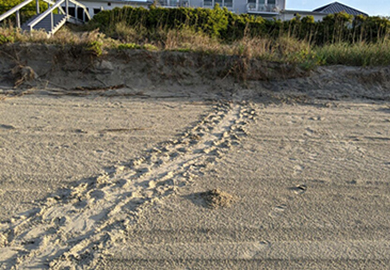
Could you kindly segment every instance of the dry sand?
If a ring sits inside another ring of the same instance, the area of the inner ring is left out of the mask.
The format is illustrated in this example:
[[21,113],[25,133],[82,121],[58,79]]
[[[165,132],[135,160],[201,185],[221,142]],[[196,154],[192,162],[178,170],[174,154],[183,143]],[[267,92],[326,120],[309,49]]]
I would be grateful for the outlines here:
[[228,90],[212,89],[213,82],[197,82],[189,86],[147,83],[136,89],[126,87],[96,91],[65,90],[60,88],[35,86],[29,90],[14,90],[5,85],[0,96],[4,98],[0,103],[0,266],[4,269],[218,269],[387,269],[390,264],[390,199],[390,112],[387,70],[379,69],[363,70],[354,68],[332,67],[314,73],[306,78],[264,82],[249,81],[246,86],[235,85],[231,80],[217,82]]

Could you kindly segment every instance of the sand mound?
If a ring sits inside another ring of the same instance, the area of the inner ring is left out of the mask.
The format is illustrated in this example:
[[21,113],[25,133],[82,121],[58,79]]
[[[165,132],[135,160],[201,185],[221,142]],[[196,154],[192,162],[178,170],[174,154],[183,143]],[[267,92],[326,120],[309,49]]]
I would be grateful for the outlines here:
[[201,196],[204,200],[208,207],[212,208],[229,207],[238,199],[236,197],[226,192],[222,191],[219,189],[213,189],[200,194],[202,195]]

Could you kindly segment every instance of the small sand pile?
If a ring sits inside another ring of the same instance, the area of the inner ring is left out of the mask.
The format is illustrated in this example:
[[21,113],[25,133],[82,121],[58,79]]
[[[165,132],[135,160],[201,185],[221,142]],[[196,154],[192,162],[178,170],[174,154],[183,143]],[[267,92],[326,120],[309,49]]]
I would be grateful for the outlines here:
[[229,207],[236,201],[236,197],[226,192],[222,191],[218,189],[214,189],[205,192],[201,194],[202,197],[206,203],[208,207],[213,208],[225,207]]

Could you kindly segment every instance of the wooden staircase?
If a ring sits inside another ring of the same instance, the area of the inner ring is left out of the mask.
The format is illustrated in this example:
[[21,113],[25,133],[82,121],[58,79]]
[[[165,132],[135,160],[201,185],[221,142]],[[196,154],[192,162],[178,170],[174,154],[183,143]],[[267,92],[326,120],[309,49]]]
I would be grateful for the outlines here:
[[[44,18],[36,24],[33,28],[33,30],[42,30],[46,31],[49,35],[53,34],[61,28],[67,21],[67,16],[63,14],[53,14],[53,26],[52,24],[50,15]],[[30,31],[29,23],[30,23],[34,20],[40,15],[38,14],[29,19],[28,21],[21,26],[21,29],[26,31]]]
[[[67,22],[77,24],[86,22],[74,17],[70,16],[68,10],[69,4],[71,4],[75,7],[80,7],[84,10],[85,16],[83,16],[83,20],[90,19],[90,16],[86,7],[80,3],[75,0],[58,0],[57,2],[53,2],[50,0],[42,0],[49,4],[49,8],[45,12],[41,13],[39,11],[39,0],[25,0],[25,1],[6,12],[0,16],[0,21],[1,21],[13,14],[16,14],[16,23],[17,27],[25,31],[42,30],[46,31],[50,37],[52,35],[57,31]],[[20,23],[20,9],[32,2],[32,1],[36,1],[36,5],[37,15],[34,16],[21,26]],[[54,14],[54,10],[58,10],[58,14]],[[63,9],[62,4],[65,4],[65,10]]]

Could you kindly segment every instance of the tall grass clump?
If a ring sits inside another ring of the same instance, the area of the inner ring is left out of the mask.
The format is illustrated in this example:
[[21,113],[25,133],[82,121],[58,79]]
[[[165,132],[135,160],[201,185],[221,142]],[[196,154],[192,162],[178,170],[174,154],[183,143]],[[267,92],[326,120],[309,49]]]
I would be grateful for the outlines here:
[[165,40],[163,41],[165,50],[191,51],[200,52],[214,53],[221,54],[229,54],[230,46],[223,44],[216,38],[210,36],[202,32],[197,32],[189,28],[183,28],[179,30],[175,29],[171,29],[166,32]]
[[338,64],[356,66],[381,66],[390,65],[390,40],[386,40],[375,43],[368,44],[363,42],[357,42],[352,44],[344,43],[337,43],[323,46],[315,49],[315,53],[321,58],[323,59],[325,63],[329,65]]
[[106,37],[104,33],[102,33],[96,29],[92,31],[82,32],[77,32],[71,31],[65,27],[59,30],[54,36],[48,37],[47,33],[44,31],[39,30],[39,31],[26,32],[12,26],[7,27],[0,27],[0,38],[3,42],[0,43],[11,43],[15,42],[24,43],[39,43],[43,44],[66,45],[80,45],[89,44],[95,42],[102,43],[102,47],[104,48],[117,47],[118,41]]
[[217,5],[214,9],[196,8],[177,8],[169,9],[152,7],[148,9],[140,7],[126,7],[103,11],[93,17],[89,24],[90,29],[98,28],[109,36],[113,33],[127,31],[122,27],[128,27],[143,31],[150,39],[157,30],[177,30],[188,28],[196,32],[201,32],[212,37],[218,38],[221,42],[230,43],[248,37],[255,38],[266,37],[275,39],[284,36],[306,41],[313,45],[320,45],[344,42],[351,43],[363,41],[369,43],[382,41],[388,37],[390,32],[390,22],[387,18],[376,17],[352,16],[346,13],[328,14],[321,22],[315,22],[312,16],[302,17],[298,15],[290,21],[268,20],[246,14],[236,15],[225,8],[221,9]]

